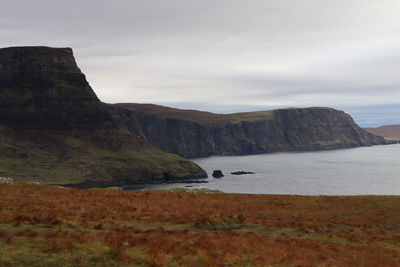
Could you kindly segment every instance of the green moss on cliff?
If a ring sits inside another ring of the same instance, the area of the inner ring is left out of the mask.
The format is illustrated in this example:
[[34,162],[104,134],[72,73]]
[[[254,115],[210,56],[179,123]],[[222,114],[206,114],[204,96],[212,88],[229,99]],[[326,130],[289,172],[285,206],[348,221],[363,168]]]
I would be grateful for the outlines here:
[[227,123],[237,123],[246,122],[259,121],[272,120],[273,118],[273,112],[272,110],[268,110],[266,111],[248,112],[244,113],[222,114],[218,114],[223,116],[216,118],[211,117],[208,119],[204,118],[203,120],[198,122],[205,124],[203,125],[210,125],[214,126],[223,125]]
[[78,139],[77,139],[69,136],[64,138],[64,142],[68,145],[75,148],[80,147],[85,144],[85,143]]

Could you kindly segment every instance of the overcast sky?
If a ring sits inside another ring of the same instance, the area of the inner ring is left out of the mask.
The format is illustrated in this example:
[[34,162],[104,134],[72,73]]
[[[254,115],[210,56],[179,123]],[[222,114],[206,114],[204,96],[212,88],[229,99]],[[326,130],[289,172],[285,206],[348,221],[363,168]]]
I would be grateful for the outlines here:
[[78,64],[101,100],[110,103],[125,102],[154,103],[183,108],[197,109],[223,113],[289,107],[326,106],[341,109],[351,114],[361,126],[371,126],[400,123],[400,0],[159,0],[62,0],[0,0],[0,46],[42,45],[60,47],[72,47]]

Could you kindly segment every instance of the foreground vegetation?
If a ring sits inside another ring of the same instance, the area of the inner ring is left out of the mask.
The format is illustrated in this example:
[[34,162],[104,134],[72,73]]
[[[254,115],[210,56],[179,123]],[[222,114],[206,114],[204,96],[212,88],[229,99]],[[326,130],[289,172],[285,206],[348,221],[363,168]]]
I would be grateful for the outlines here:
[[90,265],[111,266],[285,266],[400,266],[400,196],[319,197],[225,194],[217,192],[152,191],[128,192],[103,189],[91,190],[68,189],[56,186],[18,184],[14,185],[0,185],[0,266],[86,266]]

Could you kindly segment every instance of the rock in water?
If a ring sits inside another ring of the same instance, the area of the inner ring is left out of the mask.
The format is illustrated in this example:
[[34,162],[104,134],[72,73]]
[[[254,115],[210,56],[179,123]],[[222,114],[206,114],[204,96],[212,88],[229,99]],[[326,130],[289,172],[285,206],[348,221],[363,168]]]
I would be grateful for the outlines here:
[[221,170],[214,170],[212,174],[213,177],[215,178],[219,178],[224,177],[224,176]]
[[256,174],[253,172],[241,171],[237,171],[235,172],[231,172],[232,175],[241,175],[252,174]]

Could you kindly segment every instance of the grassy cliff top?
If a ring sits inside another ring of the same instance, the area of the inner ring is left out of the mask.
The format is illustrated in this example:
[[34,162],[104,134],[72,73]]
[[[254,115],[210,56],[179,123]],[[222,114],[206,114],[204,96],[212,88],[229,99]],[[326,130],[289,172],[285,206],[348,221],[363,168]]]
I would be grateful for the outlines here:
[[[153,114],[163,116],[163,117],[180,119],[193,121],[197,122],[201,124],[212,125],[225,123],[229,122],[231,123],[235,123],[243,121],[249,121],[268,120],[273,119],[273,115],[275,110],[269,110],[250,112],[244,112],[228,114],[220,114],[202,111],[194,110],[187,110],[168,107],[159,105],[149,104],[121,103],[118,103],[117,106],[131,110]],[[290,110],[301,109],[299,108],[289,108],[285,109],[278,109],[281,110]],[[314,107],[316,108],[306,108],[309,109],[330,109],[322,107],[320,108]]]

